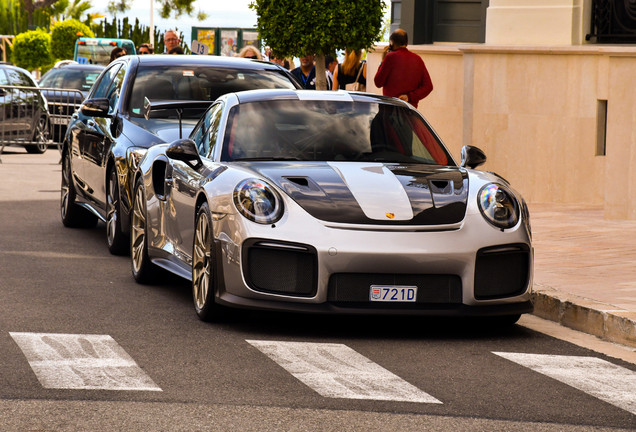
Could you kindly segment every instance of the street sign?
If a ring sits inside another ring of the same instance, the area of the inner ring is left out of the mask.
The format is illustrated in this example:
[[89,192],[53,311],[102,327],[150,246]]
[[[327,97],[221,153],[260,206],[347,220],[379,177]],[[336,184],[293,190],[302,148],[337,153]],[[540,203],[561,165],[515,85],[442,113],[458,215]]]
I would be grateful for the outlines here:
[[205,44],[201,43],[197,40],[192,40],[191,47],[191,53],[194,55],[208,55],[209,51],[209,46]]

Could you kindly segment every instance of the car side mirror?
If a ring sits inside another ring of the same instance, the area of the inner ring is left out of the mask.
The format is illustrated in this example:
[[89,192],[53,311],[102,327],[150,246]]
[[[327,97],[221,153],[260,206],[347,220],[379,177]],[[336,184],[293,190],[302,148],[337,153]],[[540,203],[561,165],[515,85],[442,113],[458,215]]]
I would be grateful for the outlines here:
[[488,160],[484,152],[477,147],[467,145],[462,147],[461,152],[461,167],[468,167],[473,169],[483,164]]
[[181,139],[171,143],[165,153],[169,158],[185,162],[193,168],[197,169],[203,165],[198,150],[194,141],[190,139]]
[[93,99],[88,99],[83,102],[80,108],[81,114],[92,117],[109,117],[109,112],[110,108],[109,99],[105,98],[97,98]]

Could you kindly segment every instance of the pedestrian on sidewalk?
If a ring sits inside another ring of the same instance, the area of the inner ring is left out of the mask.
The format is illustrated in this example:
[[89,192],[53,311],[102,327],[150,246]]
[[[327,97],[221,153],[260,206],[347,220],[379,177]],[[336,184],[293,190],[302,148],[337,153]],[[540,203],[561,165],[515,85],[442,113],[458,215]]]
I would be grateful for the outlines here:
[[175,30],[167,30],[164,35],[165,52],[169,54],[172,49],[180,45],[180,39]]
[[327,79],[328,85],[330,89],[334,89],[333,82],[334,75],[333,75],[336,68],[339,64],[337,60],[332,56],[330,55],[326,55],[325,58],[325,67],[327,75]]
[[315,90],[316,88],[315,83],[316,79],[316,75],[314,62],[315,54],[307,54],[299,59],[301,64],[298,68],[293,69],[291,72],[297,79],[304,89],[310,89]]
[[433,86],[430,76],[423,61],[420,56],[411,52],[407,49],[408,41],[408,35],[404,30],[398,29],[391,34],[389,43],[374,79],[375,86],[383,89],[383,95],[398,98],[408,102],[416,108],[419,102],[431,93]]
[[335,69],[334,76],[334,81],[333,90],[347,90],[366,91],[366,62],[361,61],[362,50],[355,50],[345,49],[345,61]]
[[127,55],[127,53],[125,49],[121,47],[115,47],[111,52],[110,59],[109,63],[110,63],[117,59],[126,55]]
[[153,54],[154,51],[151,45],[147,43],[143,43],[138,47],[138,51],[137,49],[139,55],[144,55]]
[[[299,58],[301,66],[290,71],[302,86],[306,89],[316,90],[316,70],[314,60],[316,55],[312,54],[308,54]],[[325,71],[327,86],[327,91],[331,89],[327,71]]]

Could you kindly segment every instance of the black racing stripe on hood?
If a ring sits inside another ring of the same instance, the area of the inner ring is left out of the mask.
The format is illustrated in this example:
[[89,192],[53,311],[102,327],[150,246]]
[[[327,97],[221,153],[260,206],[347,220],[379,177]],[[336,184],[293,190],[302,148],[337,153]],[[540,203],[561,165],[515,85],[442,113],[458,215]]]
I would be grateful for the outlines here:
[[412,220],[377,220],[368,218],[339,174],[327,162],[296,162],[261,161],[257,162],[240,162],[241,165],[264,177],[279,187],[306,211],[317,219],[330,222],[354,224],[387,225],[441,225],[461,222],[465,215],[468,192],[468,179],[466,171],[460,168],[413,164],[408,165],[384,164],[396,176],[403,186],[410,201],[414,216]]

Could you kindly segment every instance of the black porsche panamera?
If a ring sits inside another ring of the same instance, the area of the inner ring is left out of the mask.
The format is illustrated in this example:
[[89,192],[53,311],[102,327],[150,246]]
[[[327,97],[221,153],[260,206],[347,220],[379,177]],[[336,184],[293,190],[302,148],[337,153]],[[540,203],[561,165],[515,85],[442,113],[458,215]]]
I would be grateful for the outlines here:
[[[112,254],[126,254],[129,250],[130,215],[133,189],[131,176],[147,149],[157,144],[170,142],[188,135],[206,109],[220,96],[233,92],[258,89],[295,89],[300,87],[287,70],[272,63],[235,58],[208,56],[184,56],[158,55],[154,56],[125,56],[110,64],[98,78],[80,109],[73,115],[63,142],[61,198],[61,218],[65,227],[94,227],[100,219],[106,223],[108,248]],[[148,119],[144,114],[144,99],[151,101],[191,101],[187,108],[171,109],[153,111]]]

